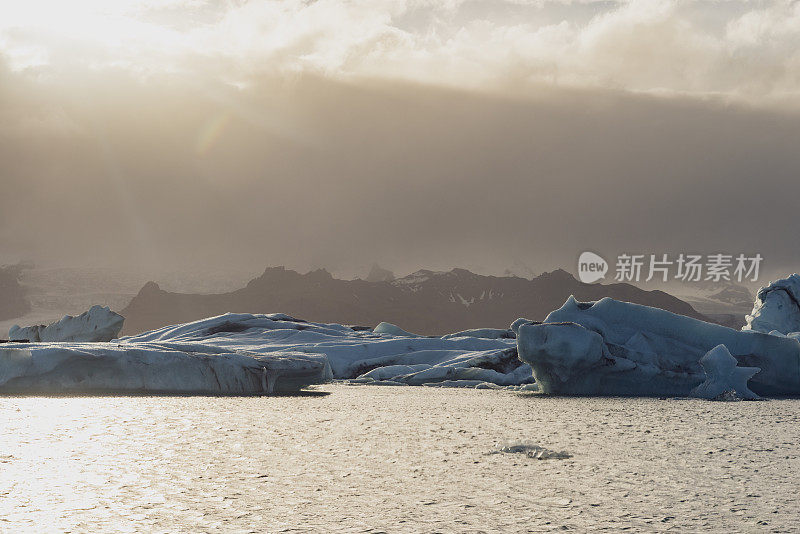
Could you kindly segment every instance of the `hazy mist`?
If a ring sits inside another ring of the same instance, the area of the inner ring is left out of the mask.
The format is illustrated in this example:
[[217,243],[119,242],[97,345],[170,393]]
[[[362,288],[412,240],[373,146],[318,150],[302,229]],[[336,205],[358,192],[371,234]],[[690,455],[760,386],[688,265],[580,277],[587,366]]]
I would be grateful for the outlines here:
[[[735,68],[712,78],[633,79],[638,62],[606,83],[588,83],[592,75],[569,63],[561,70],[584,77],[576,84],[554,84],[502,56],[505,70],[501,76],[476,63],[476,78],[492,82],[459,83],[462,70],[442,69],[442,82],[398,68],[394,77],[376,68],[375,56],[350,43],[348,60],[337,63],[337,70],[285,68],[287,58],[306,58],[321,45],[314,41],[281,47],[282,55],[242,65],[235,57],[206,56],[197,68],[150,68],[140,69],[123,55],[118,66],[107,50],[100,65],[63,60],[19,66],[20,57],[9,44],[0,71],[0,264],[26,259],[45,264],[122,266],[152,272],[176,268],[194,272],[233,268],[259,272],[267,265],[284,265],[302,270],[324,266],[343,276],[365,275],[373,261],[402,274],[420,268],[444,269],[459,266],[495,274],[520,261],[537,271],[562,267],[572,270],[579,253],[589,248],[609,258],[621,252],[662,253],[762,253],[767,273],[793,272],[800,265],[797,217],[800,119],[795,106],[774,96],[790,85],[784,68],[758,104],[751,87],[733,84]],[[594,31],[595,52],[610,55],[598,33],[641,12],[628,5],[598,16],[585,6],[576,8],[574,27]],[[658,15],[658,31],[666,31],[690,17],[675,7],[666,14],[654,8],[644,16],[639,38]],[[420,6],[384,18],[412,27],[419,22]],[[477,4],[466,3],[446,20],[457,26]],[[730,3],[741,24],[742,4]],[[348,70],[360,50],[366,59]],[[763,57],[776,59],[779,51],[768,50]],[[560,10],[550,21],[557,29]]]

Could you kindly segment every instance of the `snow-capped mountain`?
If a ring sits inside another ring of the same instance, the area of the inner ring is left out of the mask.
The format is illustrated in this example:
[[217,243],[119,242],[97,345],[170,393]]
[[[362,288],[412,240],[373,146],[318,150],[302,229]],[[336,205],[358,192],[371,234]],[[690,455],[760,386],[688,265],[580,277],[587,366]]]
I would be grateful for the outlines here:
[[746,286],[733,282],[721,280],[717,282],[707,281],[701,281],[689,283],[675,284],[662,289],[690,304],[695,309],[715,322],[738,329],[745,324],[744,316],[752,310],[755,296],[752,291]]

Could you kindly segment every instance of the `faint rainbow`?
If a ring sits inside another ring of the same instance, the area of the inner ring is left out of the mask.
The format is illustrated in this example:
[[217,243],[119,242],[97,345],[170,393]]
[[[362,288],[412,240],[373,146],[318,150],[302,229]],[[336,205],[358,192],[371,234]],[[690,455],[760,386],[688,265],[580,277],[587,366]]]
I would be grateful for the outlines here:
[[206,121],[200,130],[198,135],[195,149],[198,156],[203,156],[208,153],[219,140],[230,123],[232,119],[232,115],[228,112],[223,112],[217,114]]

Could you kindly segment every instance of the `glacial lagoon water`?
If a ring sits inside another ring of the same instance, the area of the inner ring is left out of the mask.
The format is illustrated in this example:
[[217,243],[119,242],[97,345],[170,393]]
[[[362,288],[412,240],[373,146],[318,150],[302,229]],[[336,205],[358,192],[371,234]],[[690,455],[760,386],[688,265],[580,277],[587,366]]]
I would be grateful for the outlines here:
[[[303,396],[245,397],[156,396],[0,397],[0,532],[126,531],[281,532],[535,532],[590,530],[652,532],[800,532],[800,505],[796,494],[800,470],[800,400],[772,400],[760,402],[713,402],[695,399],[562,398],[504,391],[330,384]],[[497,453],[499,444],[530,442],[571,456],[542,460],[519,453]]]

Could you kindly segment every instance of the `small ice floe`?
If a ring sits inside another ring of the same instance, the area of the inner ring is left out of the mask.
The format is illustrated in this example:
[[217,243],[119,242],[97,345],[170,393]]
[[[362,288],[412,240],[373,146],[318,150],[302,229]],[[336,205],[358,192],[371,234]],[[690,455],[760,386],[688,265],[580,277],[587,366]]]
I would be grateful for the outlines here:
[[736,402],[746,400],[759,400],[757,399],[745,398],[740,395],[734,390],[728,390],[708,400],[727,402]]
[[523,454],[529,458],[533,458],[538,460],[559,459],[567,459],[573,456],[565,451],[557,451],[551,450],[528,441],[518,441],[516,442],[506,442],[497,444],[495,450],[487,454],[511,453],[514,454]]

